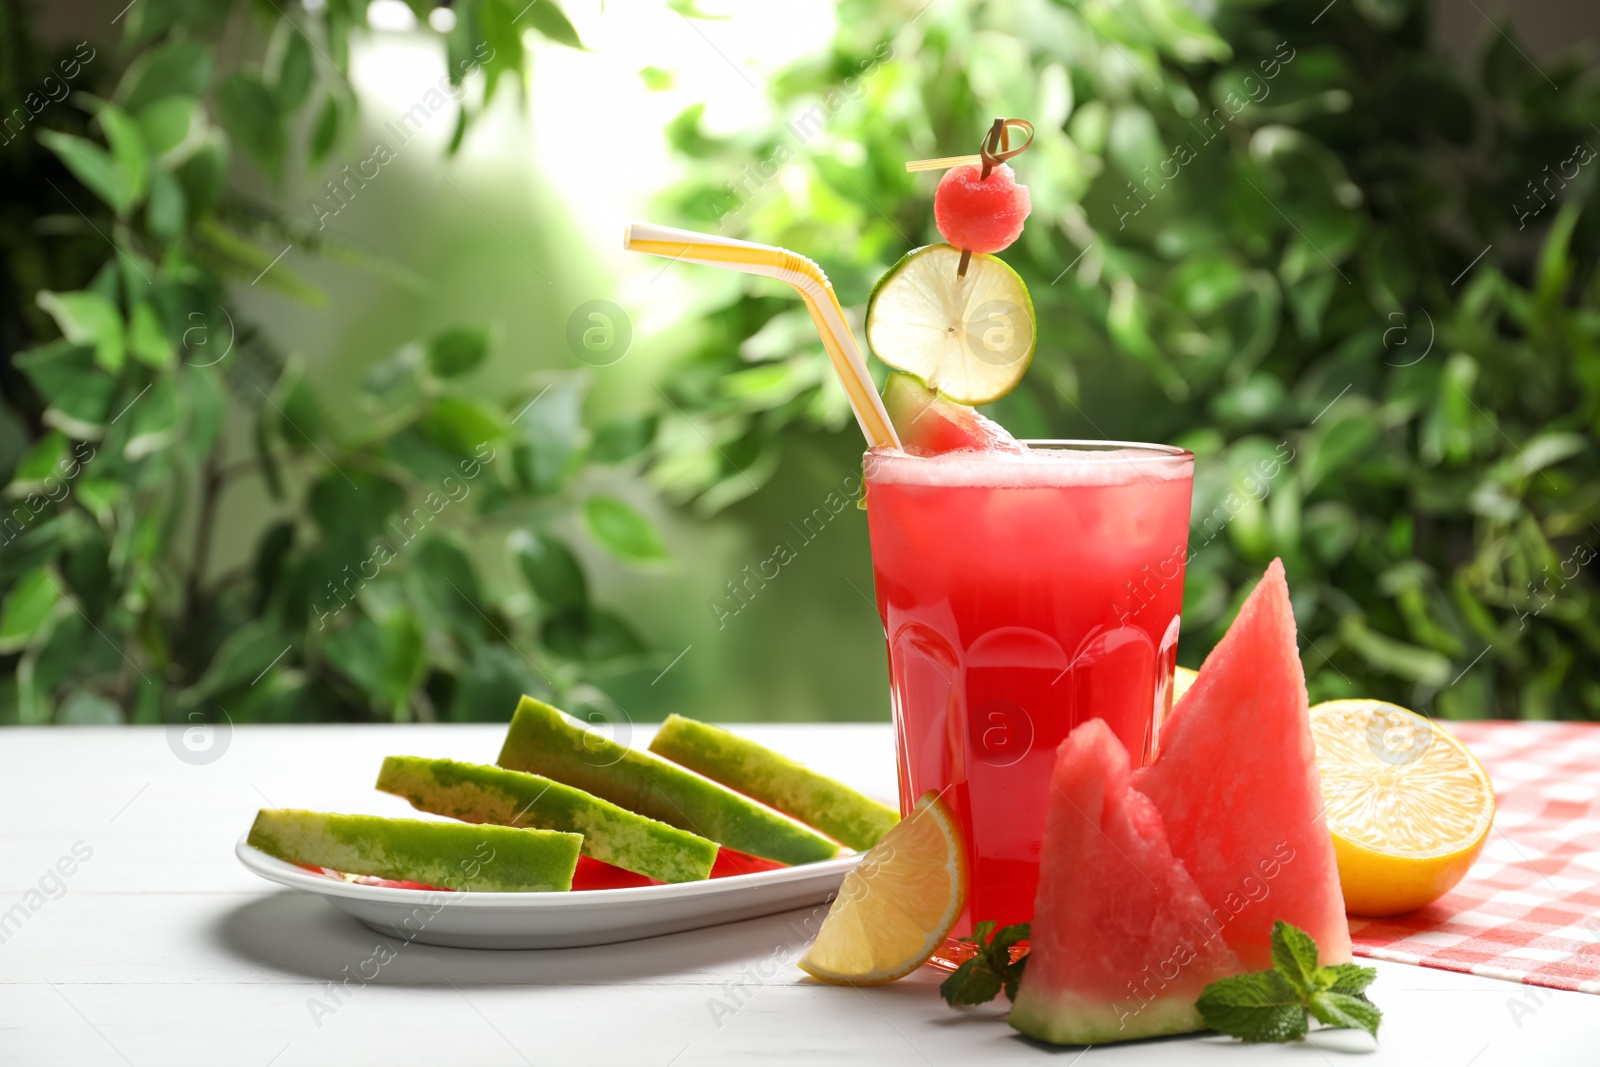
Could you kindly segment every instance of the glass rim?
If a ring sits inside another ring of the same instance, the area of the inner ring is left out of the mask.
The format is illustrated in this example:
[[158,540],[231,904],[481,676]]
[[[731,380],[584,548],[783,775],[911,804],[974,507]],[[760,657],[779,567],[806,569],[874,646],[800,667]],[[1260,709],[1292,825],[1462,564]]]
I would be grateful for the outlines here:
[[[1109,457],[1137,463],[1192,462],[1195,457],[1192,451],[1177,446],[1154,443],[1099,439],[1042,439],[1017,439],[1017,443],[1024,445],[1031,451],[1064,450],[1076,450],[1091,457],[1098,453],[1118,453]],[[870,448],[865,453],[866,457],[917,462],[940,457],[917,456],[899,449],[887,448]],[[995,454],[995,459],[1003,459],[1007,453],[1001,452]]]
[[1018,443],[1025,445],[1030,449],[1046,449],[1050,448],[1073,449],[1089,452],[1141,452],[1140,458],[1186,460],[1191,460],[1195,457],[1192,451],[1177,446],[1146,442],[1092,439],[1018,439]]

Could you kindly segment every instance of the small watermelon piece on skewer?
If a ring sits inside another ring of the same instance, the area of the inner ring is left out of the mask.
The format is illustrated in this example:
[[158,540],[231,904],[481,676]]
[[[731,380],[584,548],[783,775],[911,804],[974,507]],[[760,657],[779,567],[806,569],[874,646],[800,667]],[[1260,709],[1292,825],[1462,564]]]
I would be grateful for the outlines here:
[[1004,163],[994,166],[985,178],[982,163],[969,163],[949,169],[940,181],[935,192],[934,209],[936,225],[946,241],[955,247],[976,254],[992,254],[1004,250],[1017,240],[1031,211],[1031,199],[1027,186],[1019,184],[1011,167]]

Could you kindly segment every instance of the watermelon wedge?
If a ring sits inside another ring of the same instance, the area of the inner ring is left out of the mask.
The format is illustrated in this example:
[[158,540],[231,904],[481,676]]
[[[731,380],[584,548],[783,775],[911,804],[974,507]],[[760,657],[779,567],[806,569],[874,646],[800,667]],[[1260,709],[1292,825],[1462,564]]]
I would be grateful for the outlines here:
[[918,379],[904,373],[892,373],[885,385],[883,399],[904,451],[917,456],[931,456],[960,450],[994,450],[1017,452],[1025,450],[1003,427],[979,413],[975,408],[957,403],[930,389]]
[[1223,941],[1203,932],[1212,909],[1172,850],[1155,805],[1132,787],[1128,754],[1103,720],[1091,719],[1074,730],[1059,746],[1053,771],[1029,961],[1009,1019],[1024,1034],[1057,1044],[1092,1044],[1200,1030],[1205,1026],[1194,1003],[1209,982],[1242,971],[1239,960]]
[[1162,728],[1156,762],[1134,774],[1133,786],[1150,798],[1161,814],[1171,846],[1211,906],[1207,934],[1219,933],[1249,971],[1271,967],[1271,932],[1275,919],[1295,924],[1316,939],[1324,965],[1350,961],[1351,946],[1332,841],[1327,826],[1309,721],[1307,696],[1286,579],[1281,561],[1275,559]]
[[1352,959],[1332,841],[1325,819],[1294,622],[1282,562],[1274,561],[1161,730],[1156,762],[1129,775],[1127,754],[1101,720],[1084,722],[1062,742],[1055,764],[1031,935],[1031,957],[1009,1018],[1023,1033],[1057,1043],[1098,1043],[1199,1029],[1195,1001],[1206,984],[1222,976],[1271,968],[1271,931],[1276,919],[1296,925],[1314,937],[1324,966]]

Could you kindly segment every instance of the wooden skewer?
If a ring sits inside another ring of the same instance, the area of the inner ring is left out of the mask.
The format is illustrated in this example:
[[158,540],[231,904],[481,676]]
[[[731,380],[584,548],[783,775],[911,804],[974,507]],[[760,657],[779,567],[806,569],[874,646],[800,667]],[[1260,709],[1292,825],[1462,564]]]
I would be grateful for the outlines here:
[[[907,172],[934,170],[947,170],[967,164],[982,164],[979,181],[987,179],[994,167],[1025,151],[1032,143],[1035,131],[1031,123],[1023,119],[996,118],[984,137],[980,154],[935,158],[905,163]],[[958,278],[965,278],[973,254],[970,250],[962,249],[957,271]],[[1013,149],[1011,143],[1011,132],[1014,127],[1026,134],[1023,142]]]
[[935,158],[908,162],[905,165],[907,172],[916,172],[934,170],[945,170],[968,164],[974,164],[982,162],[982,156],[978,154]]

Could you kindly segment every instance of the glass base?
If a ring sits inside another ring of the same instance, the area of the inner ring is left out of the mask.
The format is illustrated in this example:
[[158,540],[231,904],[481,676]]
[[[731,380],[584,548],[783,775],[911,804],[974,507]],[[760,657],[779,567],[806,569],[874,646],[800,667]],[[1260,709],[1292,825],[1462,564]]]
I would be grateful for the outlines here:
[[[947,937],[925,964],[947,973],[955,970],[962,964],[976,955],[976,947],[970,942]],[[1013,963],[1028,953],[1028,942],[1024,941],[1013,946],[1009,951]]]
[[953,971],[976,954],[975,945],[947,937],[929,960],[926,965],[948,973]]

